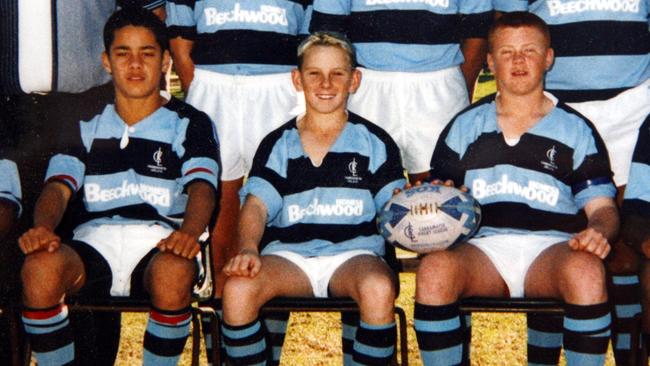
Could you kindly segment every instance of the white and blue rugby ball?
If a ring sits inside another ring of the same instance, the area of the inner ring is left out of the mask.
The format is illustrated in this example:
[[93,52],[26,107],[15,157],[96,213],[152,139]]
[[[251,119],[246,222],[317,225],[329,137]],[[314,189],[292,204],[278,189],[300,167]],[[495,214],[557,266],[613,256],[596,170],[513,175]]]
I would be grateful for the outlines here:
[[403,191],[391,198],[380,212],[377,218],[378,227],[381,234],[388,242],[397,247],[419,253],[426,253],[436,250],[442,250],[456,243],[468,240],[476,231],[479,225],[481,217],[481,210],[477,201],[470,195],[455,188],[438,185],[424,184]]

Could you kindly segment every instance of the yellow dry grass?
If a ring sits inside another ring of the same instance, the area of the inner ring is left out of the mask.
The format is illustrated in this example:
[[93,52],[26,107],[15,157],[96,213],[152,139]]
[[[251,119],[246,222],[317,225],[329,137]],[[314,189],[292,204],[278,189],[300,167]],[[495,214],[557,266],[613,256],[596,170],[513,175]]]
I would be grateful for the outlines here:
[[[296,313],[291,316],[287,337],[282,355],[282,365],[336,366],[342,364],[341,339],[341,327],[338,314],[326,313]],[[526,365],[526,325],[525,316],[520,314],[495,314],[477,313],[472,316],[472,340],[471,355],[472,365],[484,366]],[[141,364],[142,350],[142,339],[147,315],[139,314],[125,314],[122,323],[122,338],[117,365],[124,366]],[[415,335],[412,326],[413,322],[414,274],[404,273],[400,275],[401,285],[401,294],[396,303],[406,311],[408,324],[408,354],[410,365],[421,365]],[[185,366],[190,365],[190,341],[188,340],[180,365]],[[611,349],[607,355],[606,365],[610,366],[614,365]],[[201,365],[207,365],[204,351],[201,353]],[[563,359],[560,365],[565,365]]]

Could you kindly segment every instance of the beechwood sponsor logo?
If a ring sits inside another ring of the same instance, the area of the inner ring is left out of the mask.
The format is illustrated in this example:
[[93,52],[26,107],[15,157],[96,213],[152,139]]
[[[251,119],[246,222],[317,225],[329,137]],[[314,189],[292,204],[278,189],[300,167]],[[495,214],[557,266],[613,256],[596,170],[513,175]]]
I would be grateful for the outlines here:
[[171,207],[171,195],[168,189],[160,187],[144,184],[130,183],[126,180],[123,180],[120,186],[114,187],[103,187],[96,183],[86,183],[84,186],[85,198],[88,203],[103,202],[101,203],[109,202],[135,196],[140,198],[144,201],[153,205],[167,207]]
[[339,216],[344,217],[363,216],[363,200],[345,199],[336,199],[333,204],[322,203],[316,198],[305,207],[296,204],[290,205],[287,207],[288,218],[290,222],[295,222],[310,216],[320,216],[324,217]]
[[640,9],[640,0],[568,0],[550,0],[546,2],[550,15],[553,16],[563,15],[593,11],[602,11],[628,13],[638,13]]
[[508,175],[503,174],[500,180],[493,183],[489,183],[482,179],[474,179],[472,187],[472,195],[477,199],[481,199],[497,195],[513,195],[521,197],[529,201],[543,203],[555,207],[559,198],[559,188],[531,180],[529,180],[527,185],[523,186],[515,181],[510,181]]
[[366,0],[366,5],[369,6],[383,5],[396,4],[407,4],[411,3],[416,4],[426,4],[433,7],[440,7],[449,8],[449,0]]
[[242,9],[240,3],[235,3],[234,8],[228,11],[219,11],[217,8],[211,7],[204,9],[204,14],[207,26],[218,25],[222,25],[226,23],[251,23],[288,26],[288,20],[285,9],[279,7],[267,5],[260,5],[259,10],[252,10]]

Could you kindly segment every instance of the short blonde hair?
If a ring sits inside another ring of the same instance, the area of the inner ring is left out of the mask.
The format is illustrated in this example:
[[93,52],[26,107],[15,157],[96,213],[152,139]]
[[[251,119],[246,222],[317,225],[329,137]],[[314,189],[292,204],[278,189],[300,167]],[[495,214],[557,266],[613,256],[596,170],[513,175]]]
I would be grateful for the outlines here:
[[297,51],[297,61],[298,69],[301,69],[304,61],[304,54],[313,47],[318,46],[324,46],[337,47],[343,50],[347,55],[352,69],[356,68],[357,64],[356,59],[356,55],[354,46],[346,36],[337,32],[318,31],[310,35],[299,44]]

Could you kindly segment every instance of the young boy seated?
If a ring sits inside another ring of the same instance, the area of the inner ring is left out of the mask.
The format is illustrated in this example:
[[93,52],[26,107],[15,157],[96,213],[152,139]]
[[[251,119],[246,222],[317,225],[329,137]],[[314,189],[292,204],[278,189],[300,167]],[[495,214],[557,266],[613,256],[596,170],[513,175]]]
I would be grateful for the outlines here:
[[343,36],[331,33],[317,33],[307,38],[298,48],[298,68],[291,73],[296,90],[304,92],[306,101],[306,114],[288,122],[267,136],[259,147],[247,182],[240,194],[244,202],[239,223],[239,254],[226,263],[224,271],[229,276],[225,284],[223,300],[224,321],[223,332],[229,360],[236,365],[260,364],[270,356],[259,318],[260,308],[270,299],[280,296],[351,297],[359,304],[361,321],[355,337],[353,359],[360,364],[387,364],[393,355],[396,332],[394,317],[394,302],[396,295],[396,277],[381,257],[385,250],[384,240],[377,232],[374,217],[391,196],[394,189],[402,187],[405,182],[397,146],[383,130],[346,110],[348,96],[357,89],[361,80],[356,65],[353,47]]
[[[61,365],[74,363],[74,346],[64,297],[74,293],[95,298],[115,296],[150,297],[152,307],[144,339],[144,365],[176,364],[189,333],[191,289],[197,274],[197,255],[200,250],[198,239],[206,229],[214,210],[219,171],[216,135],[208,116],[173,98],[168,100],[160,94],[160,79],[169,66],[168,42],[165,26],[154,14],[144,9],[125,8],[111,15],[104,28],[105,51],[102,56],[103,67],[112,75],[116,101],[107,105],[101,113],[78,124],[78,142],[67,151],[51,158],[46,176],[46,183],[35,207],[34,226],[20,237],[19,246],[26,256],[22,271],[24,311],[23,320],[39,365]],[[73,239],[64,243],[55,232],[67,207],[75,223]]]
[[461,362],[463,334],[458,300],[472,296],[501,297],[549,297],[566,302],[563,338],[567,365],[603,365],[609,337],[610,313],[605,284],[605,271],[602,261],[610,251],[610,241],[616,239],[619,219],[613,198],[615,190],[604,144],[590,122],[543,89],[545,73],[554,62],[548,27],[538,16],[528,13],[510,13],[498,18],[488,36],[488,63],[495,76],[498,92],[467,109],[453,119],[440,137],[432,158],[432,178],[451,181],[466,186],[482,206],[483,220],[476,237],[449,250],[433,252],[422,258],[416,277],[415,327],[421,354],[426,365],[453,365]]

